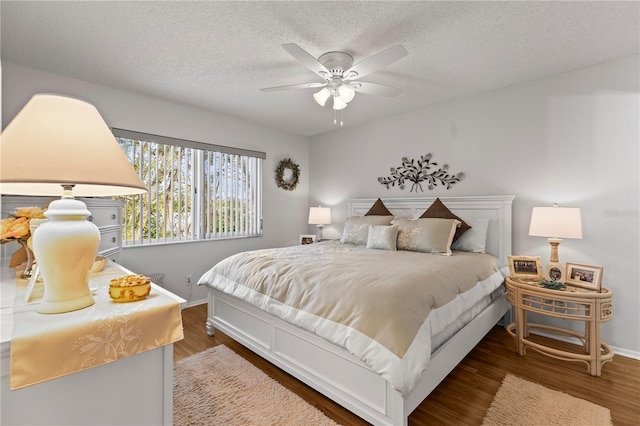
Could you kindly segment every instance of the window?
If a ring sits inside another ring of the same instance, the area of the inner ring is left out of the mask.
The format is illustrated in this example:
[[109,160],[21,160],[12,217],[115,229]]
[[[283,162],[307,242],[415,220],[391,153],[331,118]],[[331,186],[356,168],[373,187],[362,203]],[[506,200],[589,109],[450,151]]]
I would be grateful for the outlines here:
[[257,236],[262,235],[262,160],[266,157],[265,153],[177,139],[119,129],[112,129],[122,148],[148,189],[147,194],[119,197],[123,202],[122,215],[123,245],[135,245]]

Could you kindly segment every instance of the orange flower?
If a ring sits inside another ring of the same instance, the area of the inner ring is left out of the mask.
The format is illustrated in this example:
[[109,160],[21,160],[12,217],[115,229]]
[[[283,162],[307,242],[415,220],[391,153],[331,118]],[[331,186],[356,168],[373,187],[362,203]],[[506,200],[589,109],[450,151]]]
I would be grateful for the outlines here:
[[8,238],[8,232],[11,225],[15,220],[14,216],[9,218],[1,219],[0,224],[0,239],[3,240],[7,238]]
[[16,218],[8,218],[2,220],[0,240],[13,239],[17,239],[22,238],[30,234],[29,222],[29,218],[25,217],[18,217]]
[[15,210],[14,216],[19,217],[25,217],[30,219],[34,218],[43,219],[45,218],[44,213],[45,209],[41,207],[37,206],[30,207],[22,207]]

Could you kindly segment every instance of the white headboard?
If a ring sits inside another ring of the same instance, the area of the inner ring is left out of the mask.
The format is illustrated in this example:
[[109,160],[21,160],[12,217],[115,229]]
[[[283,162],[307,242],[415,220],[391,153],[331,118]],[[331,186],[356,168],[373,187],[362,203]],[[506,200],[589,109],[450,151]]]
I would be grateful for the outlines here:
[[[512,202],[515,197],[511,195],[504,196],[480,196],[458,197],[439,197],[442,202],[455,214],[463,219],[472,218],[486,218],[490,219],[488,231],[486,251],[499,258],[504,265],[508,265],[508,257],[511,253],[512,209]],[[414,219],[419,217],[438,197],[423,197],[419,198],[382,198],[383,204],[397,217],[410,218]],[[365,214],[377,199],[354,199],[348,200],[347,209],[347,216],[360,216]]]

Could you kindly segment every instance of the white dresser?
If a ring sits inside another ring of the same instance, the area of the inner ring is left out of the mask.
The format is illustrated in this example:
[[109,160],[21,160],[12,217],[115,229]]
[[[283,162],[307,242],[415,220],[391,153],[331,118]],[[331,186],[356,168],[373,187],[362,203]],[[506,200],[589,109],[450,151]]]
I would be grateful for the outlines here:
[[[0,268],[0,292],[1,296],[0,317],[1,358],[0,369],[0,425],[87,425],[122,426],[171,425],[173,420],[173,343],[160,343],[152,349],[87,369],[11,391],[10,383],[11,355],[17,315],[36,308],[37,300],[28,304],[21,303],[27,281],[16,279],[14,269]],[[154,328],[169,328],[169,322],[182,329],[181,324],[176,325],[165,312],[159,321],[157,315],[151,319],[151,308],[140,307],[142,302],[122,304],[109,303],[105,284],[111,276],[132,273],[119,265],[110,262],[104,272],[91,275],[90,286],[98,288],[95,305],[84,311],[100,306],[100,311],[130,309],[122,314],[125,319],[137,317],[136,324],[147,322]],[[152,283],[150,300],[154,299],[156,313],[159,306],[167,308],[183,307],[187,301]],[[75,315],[83,311],[44,316],[49,325],[52,321],[66,324]],[[97,319],[105,320],[103,316],[85,323],[91,325],[100,324]],[[44,338],[60,341],[57,336],[44,334]]]
[[[93,222],[99,229],[101,238],[98,254],[107,258],[119,264],[122,247],[121,216],[122,201],[114,200],[107,198],[78,198],[86,204],[88,209],[91,213],[89,220]],[[1,210],[4,218],[7,214],[12,214],[16,208],[34,206],[47,207],[49,203],[58,198],[46,197],[22,196],[2,196],[1,201]],[[18,246],[12,243],[6,249],[3,244],[3,250],[17,250]],[[2,257],[7,257],[12,254],[3,252]]]

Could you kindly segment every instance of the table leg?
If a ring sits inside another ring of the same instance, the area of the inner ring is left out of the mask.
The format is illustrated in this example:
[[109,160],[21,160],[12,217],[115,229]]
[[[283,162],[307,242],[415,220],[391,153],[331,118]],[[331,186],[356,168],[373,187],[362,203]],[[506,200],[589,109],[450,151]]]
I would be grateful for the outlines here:
[[517,351],[519,355],[524,356],[524,345],[523,340],[525,337],[526,323],[525,325],[526,319],[526,311],[519,307],[515,310],[516,312],[516,320],[515,318],[516,326],[516,341]]
[[590,371],[591,375],[596,376],[600,376],[601,374],[602,363],[601,360],[602,355],[600,341],[600,328],[598,320],[592,319],[594,320],[588,321],[589,325],[589,334],[587,342],[589,347],[589,354],[591,359],[590,364]]

